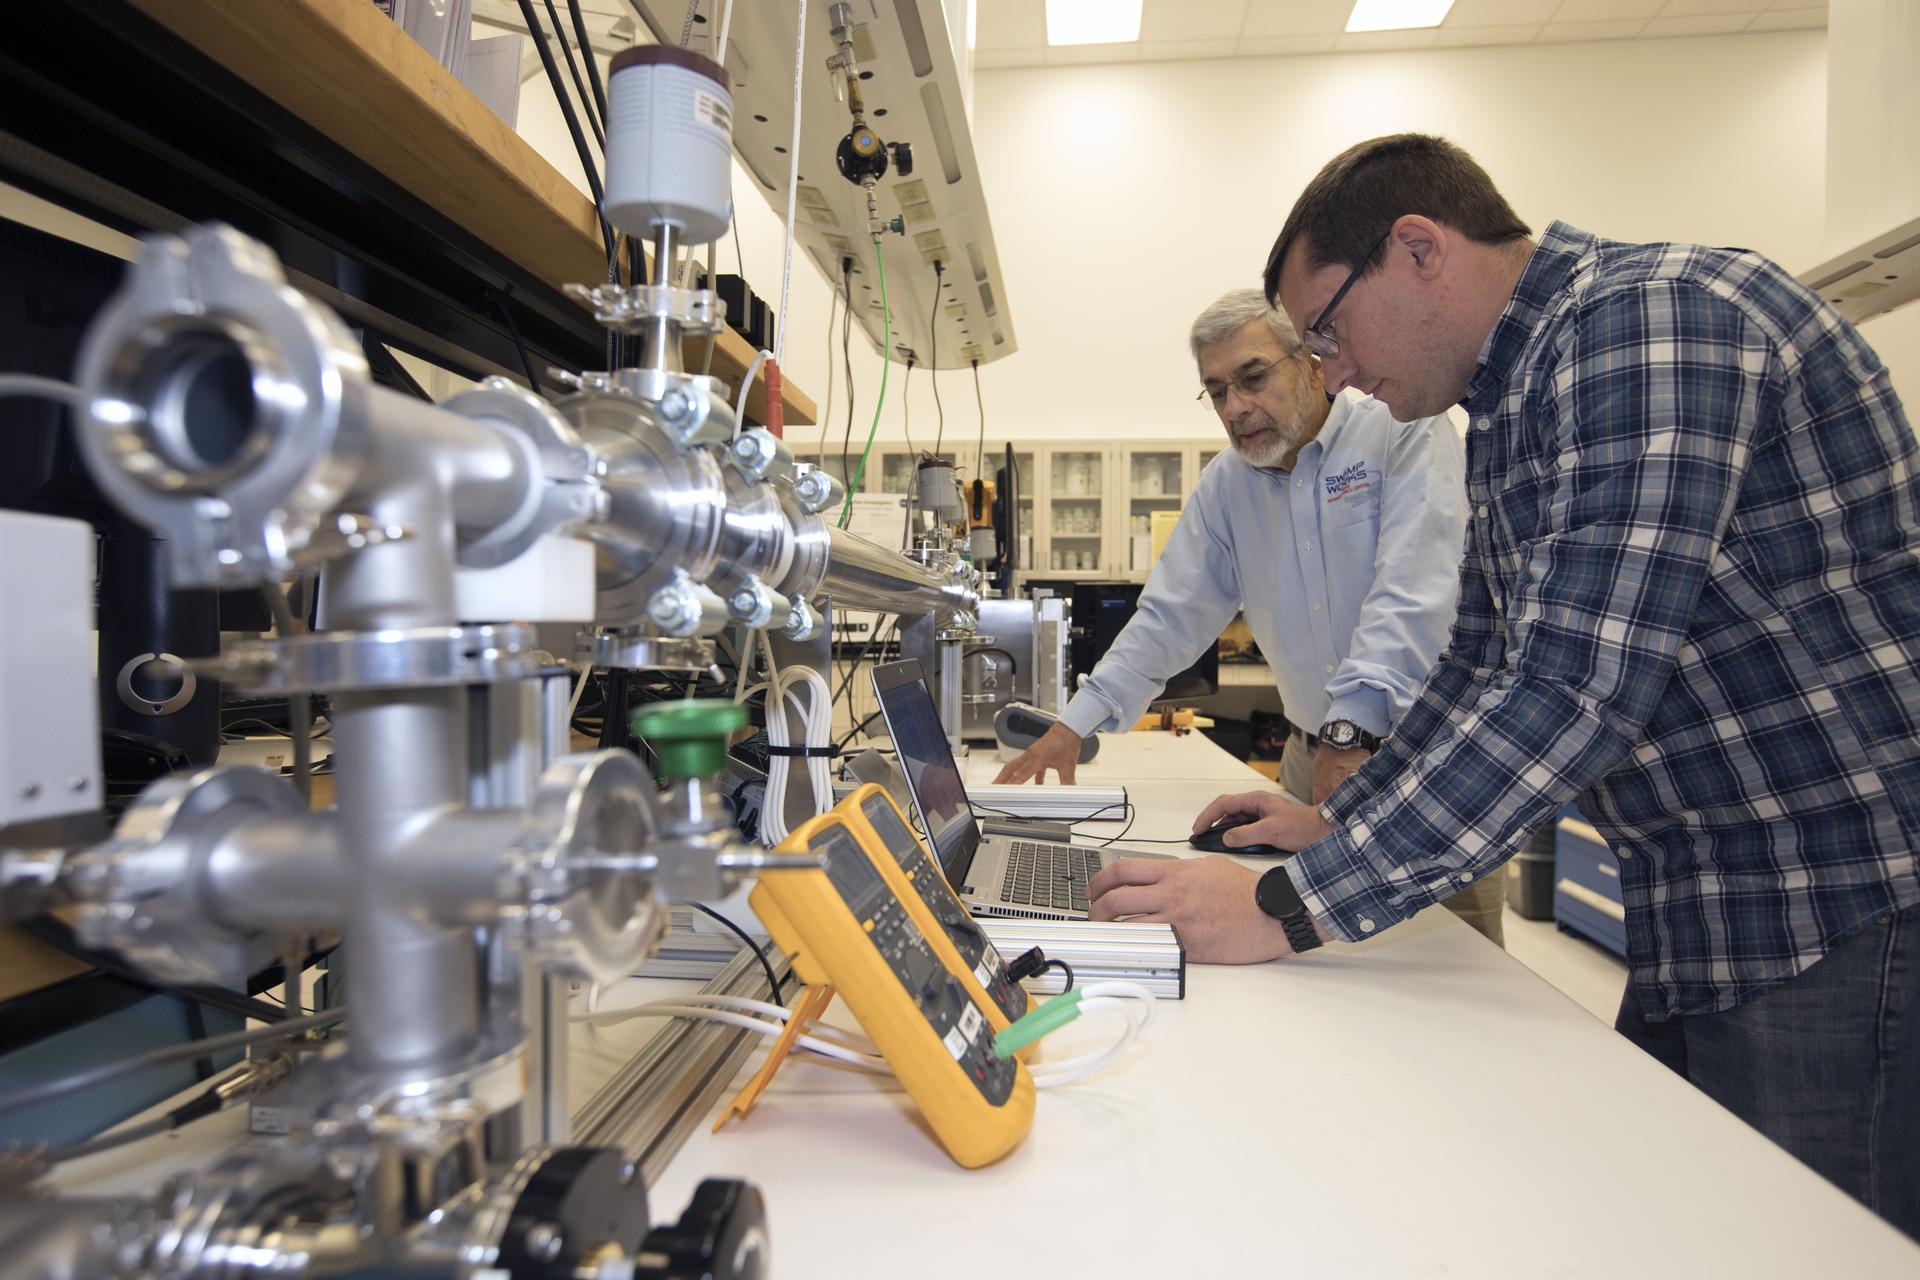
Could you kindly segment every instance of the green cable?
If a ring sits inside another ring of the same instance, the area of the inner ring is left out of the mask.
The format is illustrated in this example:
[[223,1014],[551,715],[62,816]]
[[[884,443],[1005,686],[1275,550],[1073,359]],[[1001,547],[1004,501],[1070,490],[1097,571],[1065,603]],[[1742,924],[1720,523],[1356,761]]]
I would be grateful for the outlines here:
[[891,361],[890,307],[888,301],[881,243],[877,238],[873,243],[877,273],[881,289],[883,309],[882,379],[875,408],[873,421],[858,465],[848,487],[839,526],[844,529],[849,523],[853,496],[859,489],[877,433],[883,407]]
[[1008,1057],[1076,1018],[1080,1015],[1079,1004],[1084,991],[1076,988],[1062,993],[997,1033],[993,1042],[993,1056],[1000,1058]]

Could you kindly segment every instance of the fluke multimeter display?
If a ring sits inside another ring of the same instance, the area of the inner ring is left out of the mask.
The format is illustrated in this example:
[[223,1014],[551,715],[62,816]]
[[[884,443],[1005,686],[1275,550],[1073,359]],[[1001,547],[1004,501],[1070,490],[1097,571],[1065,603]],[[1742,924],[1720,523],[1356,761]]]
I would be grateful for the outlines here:
[[892,1068],[951,1157],[966,1168],[988,1164],[1017,1146],[1032,1124],[1034,1082],[1019,1059],[993,1056],[992,1038],[1010,1019],[986,988],[1006,975],[1002,965],[983,982],[955,945],[903,868],[901,856],[927,855],[881,788],[869,784],[794,832],[779,850],[823,855],[824,868],[765,873],[749,902],[806,983],[833,985]]
[[884,790],[877,787],[874,794],[864,797],[859,808],[887,850],[894,855],[907,880],[988,997],[1010,1023],[1027,1014],[1031,1004],[1027,992],[1010,976],[1003,959],[952,889],[945,876],[901,816]]

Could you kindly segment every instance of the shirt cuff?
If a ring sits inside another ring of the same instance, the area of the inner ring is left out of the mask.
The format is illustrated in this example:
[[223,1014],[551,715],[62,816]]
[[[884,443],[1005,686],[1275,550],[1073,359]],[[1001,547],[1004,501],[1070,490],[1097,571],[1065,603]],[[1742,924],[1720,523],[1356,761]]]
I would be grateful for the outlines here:
[[1411,913],[1402,907],[1400,895],[1378,881],[1347,829],[1337,826],[1334,832],[1300,851],[1288,865],[1289,878],[1313,918],[1336,938],[1356,943],[1379,934]]
[[1388,698],[1386,692],[1369,686],[1351,690],[1332,700],[1324,723],[1336,720],[1350,720],[1372,735],[1383,738],[1387,736],[1391,726],[1388,711]]
[[1060,721],[1082,738],[1091,736],[1103,727],[1112,724],[1118,727],[1115,713],[1105,702],[1089,690],[1083,689],[1074,694],[1060,715]]

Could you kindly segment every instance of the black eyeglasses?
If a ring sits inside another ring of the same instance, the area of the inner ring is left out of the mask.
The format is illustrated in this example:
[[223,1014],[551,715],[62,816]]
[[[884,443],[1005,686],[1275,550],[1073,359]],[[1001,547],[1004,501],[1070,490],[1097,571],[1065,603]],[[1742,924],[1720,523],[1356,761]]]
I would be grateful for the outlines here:
[[1326,359],[1337,356],[1340,350],[1339,342],[1331,327],[1334,310],[1360,277],[1392,233],[1391,225],[1375,242],[1325,306],[1316,320],[1303,334],[1303,344],[1316,355]]
[[1238,388],[1244,397],[1252,399],[1261,393],[1271,372],[1286,360],[1282,357],[1263,366],[1230,378],[1225,385],[1205,385],[1195,399],[1207,401],[1216,411],[1223,407],[1230,389]]

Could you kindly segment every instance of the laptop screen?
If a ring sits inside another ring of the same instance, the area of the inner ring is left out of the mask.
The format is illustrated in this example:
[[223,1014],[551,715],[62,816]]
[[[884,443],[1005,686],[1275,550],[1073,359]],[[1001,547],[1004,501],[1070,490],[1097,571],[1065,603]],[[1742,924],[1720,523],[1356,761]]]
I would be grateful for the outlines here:
[[918,662],[907,660],[874,667],[873,684],[901,766],[936,856],[949,882],[959,888],[980,841],[980,832],[972,814],[962,779]]

